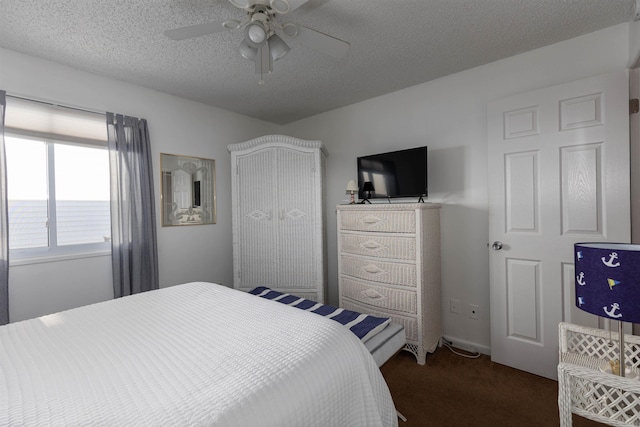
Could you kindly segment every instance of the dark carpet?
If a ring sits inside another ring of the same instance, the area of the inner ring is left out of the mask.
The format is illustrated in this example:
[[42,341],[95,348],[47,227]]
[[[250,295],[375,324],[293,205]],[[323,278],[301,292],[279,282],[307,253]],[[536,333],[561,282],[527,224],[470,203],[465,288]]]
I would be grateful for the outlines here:
[[[442,427],[486,426],[497,427],[536,427],[559,426],[557,399],[558,387],[555,381],[492,362],[489,356],[483,355],[477,359],[465,358],[454,354],[447,347],[441,347],[427,357],[427,365],[419,366],[411,353],[403,351],[391,358],[381,369],[388,384],[397,410],[408,418],[407,422],[399,421],[399,427],[437,426]],[[604,425],[573,414],[573,427],[593,427]]]

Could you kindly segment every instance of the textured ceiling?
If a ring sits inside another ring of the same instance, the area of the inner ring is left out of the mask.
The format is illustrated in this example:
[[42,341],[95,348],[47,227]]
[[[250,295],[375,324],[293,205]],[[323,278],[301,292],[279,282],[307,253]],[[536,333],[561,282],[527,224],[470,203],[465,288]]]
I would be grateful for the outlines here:
[[289,14],[278,18],[281,23],[292,21],[349,42],[352,48],[341,60],[313,50],[296,40],[285,39],[292,49],[288,55],[274,63],[274,72],[259,86],[253,63],[239,56],[237,48],[243,37],[242,30],[227,31],[182,41],[169,40],[163,30],[213,21],[243,18],[246,13],[223,0],[0,0],[0,46],[164,92],[279,124],[284,124],[319,113],[394,91],[593,31],[632,20],[636,0],[311,0]]

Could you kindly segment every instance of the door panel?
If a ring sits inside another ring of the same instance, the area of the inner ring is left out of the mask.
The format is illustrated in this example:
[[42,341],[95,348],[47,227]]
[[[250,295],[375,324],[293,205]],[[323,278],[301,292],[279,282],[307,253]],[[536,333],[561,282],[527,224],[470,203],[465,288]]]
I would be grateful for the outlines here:
[[537,193],[538,195],[538,169],[537,152],[527,152],[523,153],[510,153],[505,156],[505,165],[506,205],[506,226],[507,232],[536,232],[538,228],[539,211]]
[[[276,237],[276,222],[277,214],[274,210],[276,205],[273,195],[276,184],[274,168],[275,159],[272,151],[262,150],[248,155],[238,156],[237,161],[238,178],[235,196],[239,202],[237,238],[242,249],[238,254],[239,264],[235,269],[240,278],[239,282],[241,288],[251,288],[255,286],[274,286],[278,284],[277,269],[273,267],[277,261],[277,250],[273,250]],[[242,171],[266,171],[259,175]]]
[[568,234],[604,236],[602,220],[603,205],[602,190],[602,143],[596,144],[562,147],[560,152],[562,189],[561,197],[562,209],[562,234]]
[[540,262],[535,260],[507,259],[508,328],[508,333],[510,337],[535,343],[541,343],[541,320],[542,316],[540,304],[540,287],[539,276]]
[[278,190],[279,209],[278,218],[278,241],[280,270],[279,287],[288,288],[293,287],[314,290],[317,286],[317,263],[321,258],[316,245],[310,243],[314,236],[309,234],[315,222],[314,216],[317,209],[315,193],[310,189],[317,188],[315,169],[315,157],[313,153],[290,149],[282,148],[278,150],[276,165],[279,179]]
[[490,228],[490,240],[502,242],[502,249],[491,251],[491,353],[494,361],[550,378],[556,378],[558,347],[557,327],[560,320],[592,326],[601,324],[597,318],[576,308],[573,290],[573,243],[588,241],[607,241],[626,242],[630,240],[628,89],[629,82],[627,71],[621,71],[517,95],[492,102],[488,106],[488,145]]

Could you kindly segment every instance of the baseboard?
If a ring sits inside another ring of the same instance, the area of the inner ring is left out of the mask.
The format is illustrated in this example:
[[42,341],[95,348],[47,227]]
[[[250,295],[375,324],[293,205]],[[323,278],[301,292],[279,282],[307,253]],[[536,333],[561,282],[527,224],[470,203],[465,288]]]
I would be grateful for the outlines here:
[[450,342],[452,346],[466,351],[474,353],[475,352],[479,352],[483,354],[489,355],[491,354],[490,347],[464,340],[455,337],[447,336],[443,336],[444,339]]

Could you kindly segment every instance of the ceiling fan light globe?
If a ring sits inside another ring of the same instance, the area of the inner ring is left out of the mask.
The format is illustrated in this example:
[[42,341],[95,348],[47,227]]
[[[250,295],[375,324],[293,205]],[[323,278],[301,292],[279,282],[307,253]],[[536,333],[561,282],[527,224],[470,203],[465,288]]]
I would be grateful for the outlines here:
[[269,4],[272,10],[279,14],[284,14],[288,13],[291,9],[291,7],[290,3],[286,0],[270,0]]
[[261,43],[265,40],[266,36],[266,35],[263,29],[257,26],[251,26],[248,32],[249,37],[252,42],[257,43]]
[[239,48],[239,52],[242,57],[246,59],[248,59],[254,61],[257,55],[258,49],[250,46],[249,45],[246,41],[247,40],[243,40],[240,45]]
[[267,33],[262,23],[258,21],[250,24],[245,27],[245,39],[250,46],[258,48],[262,46],[266,43],[267,37]]
[[278,35],[274,34],[269,40],[270,53],[273,60],[276,61],[284,57],[290,50],[290,48]]

